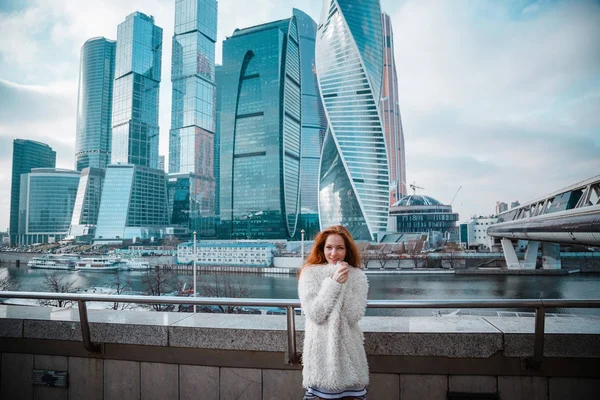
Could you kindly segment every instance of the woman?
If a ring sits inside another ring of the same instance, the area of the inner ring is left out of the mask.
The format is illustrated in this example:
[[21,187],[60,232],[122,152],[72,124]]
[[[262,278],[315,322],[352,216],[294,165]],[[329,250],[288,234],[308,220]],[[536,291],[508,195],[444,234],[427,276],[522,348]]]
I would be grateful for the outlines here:
[[368,288],[366,276],[361,269],[355,267],[361,264],[357,247],[348,230],[341,226],[334,226],[324,230],[317,235],[310,255],[299,276],[299,296],[303,312],[306,316],[303,356],[303,385],[307,390],[304,400],[315,399],[366,399],[366,386],[369,381],[369,371],[363,342],[364,336],[357,323],[365,313]]

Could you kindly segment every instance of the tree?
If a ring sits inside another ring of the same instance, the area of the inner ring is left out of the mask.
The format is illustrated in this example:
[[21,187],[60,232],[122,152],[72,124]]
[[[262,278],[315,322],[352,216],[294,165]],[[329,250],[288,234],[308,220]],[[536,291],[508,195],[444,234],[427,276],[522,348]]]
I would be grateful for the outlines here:
[[[141,281],[144,294],[152,296],[161,296],[166,294],[172,292],[172,288],[169,284],[169,277],[162,272],[160,268],[155,268],[157,269],[147,271]],[[169,311],[173,309],[173,305],[167,304],[151,303],[150,307],[157,311]]]
[[383,269],[388,261],[389,261],[389,257],[390,253],[384,249],[383,248],[380,250],[375,252],[374,254],[375,258],[379,263],[381,268]]
[[[43,286],[45,292],[60,293],[74,293],[79,290],[74,281],[67,281],[65,276],[61,277],[56,271],[54,272],[45,274]],[[62,307],[72,307],[75,302],[71,300],[38,300],[38,303],[43,306]]]
[[8,272],[8,269],[4,269],[0,270],[0,291],[11,291],[18,290],[19,286],[19,285],[12,280]]
[[[249,297],[249,289],[247,285],[242,284],[239,280],[234,281],[228,276],[224,276],[217,273],[210,275],[210,279],[206,276],[206,280],[201,279],[198,286],[198,292],[203,297],[215,297],[238,298],[245,298]],[[217,305],[218,309],[223,313],[238,313],[241,311],[241,307],[237,306],[229,306]],[[211,311],[214,309],[207,309],[207,311]]]
[[[120,274],[116,274],[114,278],[111,282],[111,286],[115,291],[115,295],[121,295],[130,289],[130,283],[129,278],[123,282],[120,276]],[[127,309],[131,307],[131,303],[121,303],[114,301],[111,309],[116,310],[122,309],[121,310]]]

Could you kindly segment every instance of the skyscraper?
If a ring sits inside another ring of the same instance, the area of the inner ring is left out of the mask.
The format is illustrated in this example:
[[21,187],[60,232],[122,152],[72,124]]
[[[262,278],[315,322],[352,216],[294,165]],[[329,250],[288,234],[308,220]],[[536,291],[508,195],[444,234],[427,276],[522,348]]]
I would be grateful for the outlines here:
[[98,168],[86,167],[81,172],[80,179],[70,225],[69,232],[69,237],[79,241],[84,241],[88,242],[92,240],[94,236],[97,223],[105,172],[105,168]]
[[33,168],[30,173],[22,174],[20,189],[18,242],[22,244],[47,243],[60,240],[67,236],[72,217],[80,176],[80,172],[68,170],[51,168]]
[[320,92],[328,121],[328,128],[324,142],[320,167],[319,206],[321,228],[339,224],[346,226],[357,240],[374,240],[377,233],[386,230],[389,207],[389,180],[386,144],[380,111],[380,103],[382,83],[383,40],[382,19],[379,1],[359,2],[352,0],[325,0],[316,40],[316,66]]
[[293,14],[297,20],[299,35],[299,41],[301,68],[301,137],[300,207],[300,213],[295,237],[300,238],[300,231],[304,229],[306,238],[311,238],[319,231],[318,212],[318,188],[320,153],[327,126],[326,120],[319,92],[315,66],[315,45],[317,25],[311,17],[298,9],[294,9]]
[[237,29],[223,44],[220,127],[220,198],[221,235],[225,238],[245,238],[284,239],[295,235],[299,208],[300,144],[301,124],[301,83],[297,20],[295,16],[291,18],[243,29]]
[[159,88],[161,77],[162,29],[154,24],[154,18],[137,11],[128,15],[124,22],[118,25],[115,76],[113,98],[111,163],[134,164],[154,168],[158,168],[158,157],[159,135],[158,118]]
[[77,118],[76,153],[76,169],[80,171],[87,167],[98,168],[105,168],[110,161],[111,147],[111,128],[116,42],[102,37],[98,37],[87,40],[81,48]]
[[217,31],[217,0],[175,0],[175,26],[173,40],[171,80],[173,85],[172,98],[172,113],[169,146],[169,174],[177,174],[177,179],[187,179],[191,182],[176,184],[179,188],[189,187],[188,198],[187,221],[178,221],[201,234],[205,233],[201,220],[215,214],[215,183],[213,162],[215,125],[215,46]]
[[56,164],[56,153],[49,145],[35,141],[20,139],[14,139],[13,144],[12,173],[11,184],[10,226],[9,224],[10,241],[12,245],[16,244],[19,224],[19,210],[21,181],[21,174],[29,173],[34,168],[54,168]]
[[404,138],[399,105],[398,86],[394,51],[393,32],[389,15],[383,13],[382,18],[384,39],[383,60],[383,78],[381,98],[381,112],[388,153],[390,188],[390,205],[394,204],[407,194],[406,189],[406,174]]

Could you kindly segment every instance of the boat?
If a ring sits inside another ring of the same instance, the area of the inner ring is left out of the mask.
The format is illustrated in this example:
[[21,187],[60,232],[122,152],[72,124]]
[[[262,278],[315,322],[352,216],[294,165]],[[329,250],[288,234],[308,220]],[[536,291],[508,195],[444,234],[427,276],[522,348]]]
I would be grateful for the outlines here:
[[147,270],[151,268],[149,262],[147,261],[136,259],[124,259],[120,261],[121,267],[121,269],[126,270]]
[[120,268],[118,260],[113,258],[97,257],[90,257],[88,258],[82,258],[76,263],[75,270],[78,271],[103,272],[117,272]]
[[52,255],[48,254],[43,256],[31,258],[28,263],[28,267],[35,269],[44,269],[67,270],[71,270],[75,268],[75,262],[77,257],[73,256],[57,255]]

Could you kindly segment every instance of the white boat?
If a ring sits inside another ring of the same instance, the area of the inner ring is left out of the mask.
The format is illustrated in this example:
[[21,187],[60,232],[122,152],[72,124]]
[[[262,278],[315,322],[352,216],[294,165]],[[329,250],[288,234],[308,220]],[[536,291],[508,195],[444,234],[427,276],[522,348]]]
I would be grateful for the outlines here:
[[45,256],[35,257],[31,258],[28,263],[28,267],[35,269],[46,269],[67,270],[71,270],[75,268],[75,262],[77,258],[73,256],[55,255],[43,255]]
[[76,263],[75,270],[80,271],[103,272],[115,272],[119,270],[120,266],[117,259],[111,258],[97,257],[95,258],[82,258]]
[[121,269],[126,270],[147,270],[151,268],[149,262],[147,261],[135,259],[124,259],[122,260],[121,261]]

